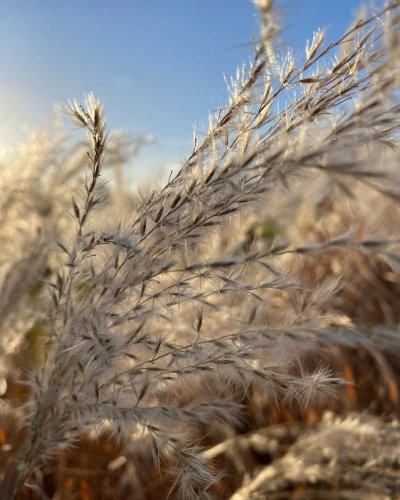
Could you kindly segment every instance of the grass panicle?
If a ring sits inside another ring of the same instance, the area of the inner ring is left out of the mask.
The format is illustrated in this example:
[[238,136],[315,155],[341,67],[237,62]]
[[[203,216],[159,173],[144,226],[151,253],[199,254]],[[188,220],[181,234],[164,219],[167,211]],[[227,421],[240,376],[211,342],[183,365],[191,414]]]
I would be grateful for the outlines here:
[[155,498],[292,498],[300,489],[330,499],[341,491],[383,498],[400,488],[394,471],[399,461],[392,444],[399,434],[395,414],[400,405],[399,322],[400,272],[399,183],[399,45],[400,2],[392,0],[371,14],[363,13],[337,42],[328,42],[329,33],[315,31],[301,59],[278,49],[279,24],[271,1],[258,0],[261,28],[252,63],[228,82],[228,106],[211,115],[205,136],[195,135],[193,152],[162,185],[129,190],[123,181],[123,163],[150,139],[108,135],[102,104],[90,93],[83,103],[69,102],[66,112],[88,137],[77,145],[64,136],[35,138],[11,158],[0,181],[1,204],[0,231],[3,241],[0,305],[3,320],[0,341],[0,389],[4,388],[0,409],[1,496],[5,498],[56,497]]

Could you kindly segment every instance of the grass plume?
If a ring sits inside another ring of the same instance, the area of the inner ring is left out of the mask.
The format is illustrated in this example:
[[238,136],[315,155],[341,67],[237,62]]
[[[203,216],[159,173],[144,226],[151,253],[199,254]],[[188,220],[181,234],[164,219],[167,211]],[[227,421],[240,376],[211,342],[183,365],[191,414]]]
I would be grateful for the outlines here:
[[[399,407],[399,267],[400,255],[398,151],[399,141],[399,42],[400,2],[392,0],[375,13],[357,19],[347,33],[335,42],[325,42],[326,33],[316,31],[301,61],[276,49],[277,26],[271,1],[259,1],[261,33],[251,66],[241,68],[229,83],[228,105],[210,118],[206,136],[195,138],[193,151],[164,185],[124,193],[124,207],[117,199],[121,184],[104,183],[104,174],[116,158],[124,158],[124,146],[107,133],[102,104],[90,93],[82,105],[75,101],[68,103],[67,113],[88,137],[73,154],[65,145],[46,143],[35,158],[35,141],[13,161],[27,165],[0,182],[2,210],[0,231],[7,242],[16,234],[13,244],[6,245],[1,270],[1,375],[7,387],[0,410],[0,438],[4,463],[2,497],[27,499],[29,494],[89,497],[88,490],[102,498],[250,498],[267,494],[269,498],[288,498],[302,487],[331,493],[363,487],[363,494],[388,494],[400,486],[386,471],[397,467],[397,458],[388,458],[399,427],[393,418]],[[78,473],[85,456],[95,460],[96,445],[105,461],[96,471],[107,469],[108,493]],[[338,446],[343,432],[359,448],[355,458],[349,446]],[[374,462],[370,442],[382,447],[382,453]],[[362,481],[365,473],[376,479],[379,489]],[[67,166],[59,167],[63,150]],[[55,469],[58,481],[48,479]],[[328,464],[321,457],[328,450]],[[364,409],[371,415],[356,416]],[[227,470],[235,474],[229,482]]]

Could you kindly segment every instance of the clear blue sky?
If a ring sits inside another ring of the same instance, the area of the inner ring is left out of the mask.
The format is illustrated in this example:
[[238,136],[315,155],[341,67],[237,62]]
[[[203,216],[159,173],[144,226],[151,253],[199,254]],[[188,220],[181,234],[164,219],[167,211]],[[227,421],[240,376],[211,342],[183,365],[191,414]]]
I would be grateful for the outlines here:
[[[144,152],[141,164],[147,168],[182,159],[191,147],[192,126],[207,122],[208,111],[224,104],[226,96],[223,74],[232,75],[238,65],[249,60],[251,37],[257,34],[257,18],[255,8],[249,0],[0,0],[0,146],[14,145],[23,138],[27,128],[45,127],[51,118],[53,105],[92,91],[105,102],[109,128],[155,135],[157,142]],[[282,39],[295,47],[295,52],[301,53],[307,39],[318,26],[328,30],[328,39],[335,39],[348,25],[359,4],[359,0],[276,0],[282,16]]]

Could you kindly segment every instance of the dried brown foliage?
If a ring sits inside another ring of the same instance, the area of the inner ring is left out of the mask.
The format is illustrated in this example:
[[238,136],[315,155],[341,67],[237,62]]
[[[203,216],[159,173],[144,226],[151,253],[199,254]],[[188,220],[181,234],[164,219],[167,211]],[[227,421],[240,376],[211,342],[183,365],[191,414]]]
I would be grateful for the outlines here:
[[[197,138],[191,155],[163,186],[124,194],[124,204],[117,200],[121,182],[111,186],[101,182],[109,150],[120,160],[122,151],[108,138],[101,104],[90,94],[83,105],[69,103],[68,113],[88,134],[89,144],[82,176],[82,155],[64,151],[64,165],[51,145],[43,152],[34,141],[15,161],[22,166],[0,182],[2,210],[0,230],[5,241],[1,272],[1,366],[4,391],[0,408],[1,495],[5,498],[199,498],[355,498],[355,489],[360,497],[386,498],[399,492],[396,412],[399,407],[399,193],[399,44],[400,2],[391,0],[380,11],[361,18],[335,43],[325,43],[323,33],[316,33],[302,61],[277,53],[273,44],[277,29],[270,1],[260,1],[261,35],[251,67],[241,69],[230,85],[229,105],[211,118],[207,136]],[[366,409],[371,415],[352,414]]]

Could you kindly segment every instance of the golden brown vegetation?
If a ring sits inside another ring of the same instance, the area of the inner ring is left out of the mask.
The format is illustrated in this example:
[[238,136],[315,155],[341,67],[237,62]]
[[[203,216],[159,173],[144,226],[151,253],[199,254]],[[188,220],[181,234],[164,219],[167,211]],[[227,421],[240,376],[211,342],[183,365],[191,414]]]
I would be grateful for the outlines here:
[[252,66],[240,70],[230,86],[229,106],[211,118],[207,136],[196,138],[193,153],[163,186],[120,195],[121,184],[102,183],[106,167],[124,158],[124,143],[108,137],[101,105],[91,94],[82,106],[71,102],[67,112],[88,134],[89,143],[74,150],[59,142],[37,137],[2,168],[0,230],[3,243],[1,269],[1,357],[0,448],[1,498],[128,499],[193,498],[395,498],[400,492],[397,413],[399,409],[400,353],[399,331],[400,263],[399,116],[400,1],[391,1],[374,14],[362,15],[339,41],[326,44],[323,33],[316,32],[302,62],[274,51],[276,28],[270,1],[258,0],[263,26]]

